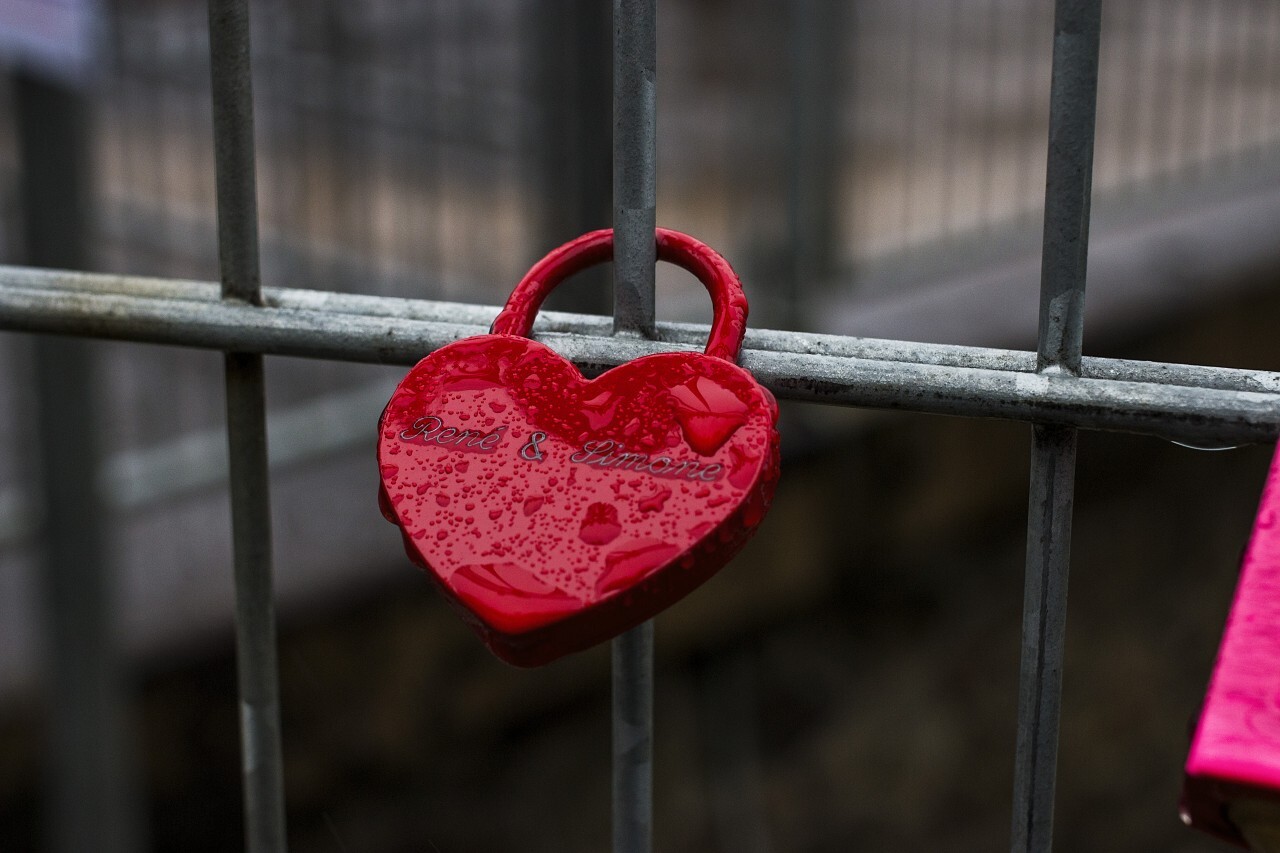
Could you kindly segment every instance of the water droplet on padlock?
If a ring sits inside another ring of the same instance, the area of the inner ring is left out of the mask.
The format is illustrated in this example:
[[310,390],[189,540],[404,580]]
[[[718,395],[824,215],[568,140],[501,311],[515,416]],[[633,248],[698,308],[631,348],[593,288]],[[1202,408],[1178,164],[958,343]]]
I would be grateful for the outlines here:
[[737,395],[707,377],[697,377],[689,382],[672,389],[670,393],[677,403],[675,414],[688,445],[702,455],[713,455],[745,421],[749,408]]
[[619,521],[616,507],[611,504],[596,502],[588,507],[579,531],[579,538],[588,544],[598,546],[607,544],[617,538],[622,529]]
[[661,511],[664,507],[666,502],[672,493],[670,488],[660,487],[656,493],[650,496],[640,499],[637,503],[637,508],[644,512],[650,512]]
[[730,447],[730,458],[728,480],[735,488],[744,489],[748,488],[754,480],[755,468],[760,457],[742,450],[735,445]]

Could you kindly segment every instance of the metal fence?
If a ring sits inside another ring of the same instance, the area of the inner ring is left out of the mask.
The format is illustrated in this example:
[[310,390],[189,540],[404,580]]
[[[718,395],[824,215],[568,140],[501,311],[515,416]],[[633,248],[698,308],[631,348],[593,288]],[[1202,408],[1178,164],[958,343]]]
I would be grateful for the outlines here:
[[[856,3],[671,4],[660,21],[659,60],[667,76],[658,157],[664,224],[698,234],[733,258],[749,288],[755,321],[774,328],[1026,347],[1033,307],[1000,325],[1007,312],[972,303],[956,323],[957,280],[1013,258],[1030,264],[1038,252],[1052,4],[979,0]],[[569,15],[539,16],[537,4],[341,4],[264,0],[254,8],[263,280],[301,282],[314,289],[487,303],[500,301],[524,262],[554,244],[609,222],[609,25],[595,3],[578,1]],[[1107,6],[1101,62],[1095,206],[1124,222],[1159,220],[1189,194],[1248,193],[1278,166],[1274,45],[1280,42],[1280,14],[1249,0],[1151,0]],[[85,269],[206,280],[217,276],[205,23],[199,9],[175,0],[112,0],[107,59],[91,105],[93,179],[86,188]],[[112,384],[130,428],[111,432],[112,505],[133,511],[224,477],[225,461],[216,451],[220,412],[210,401],[216,378],[200,356],[177,352],[162,367],[142,354],[112,353],[113,375],[149,378]],[[312,458],[361,440],[366,381],[334,363],[291,372],[280,394],[291,404],[327,406],[333,428],[320,439],[304,432],[275,460]],[[5,126],[0,128],[0,249],[21,256],[16,153]],[[15,462],[0,452],[0,548],[30,540],[33,500],[3,468]],[[660,269],[658,311],[669,320],[705,319],[704,300],[672,271]],[[1156,280],[1144,298],[1114,289],[1103,299],[1130,298],[1144,317],[1185,297],[1178,287]],[[573,310],[604,311],[604,279],[597,278],[552,302]],[[161,390],[179,372],[186,389],[179,420],[150,416],[171,409],[172,395]],[[937,293],[953,294],[947,308],[925,303]],[[186,451],[183,476],[170,463]],[[896,322],[878,323],[888,303]]]
[[[1035,248],[1044,166],[1052,4],[986,0],[780,4],[755,1],[742,4],[674,3],[661,20],[660,62],[680,87],[664,90],[659,163],[665,218],[674,227],[696,231],[735,259],[748,282],[770,281],[749,296],[772,326],[788,321],[793,301],[820,306],[823,294],[903,290],[991,257]],[[262,0],[254,17],[263,259],[268,278],[306,278],[314,287],[488,303],[499,299],[522,259],[607,220],[609,33],[593,3],[574,2],[571,14],[541,16],[538,5],[504,1],[471,8],[442,3],[295,4]],[[1096,196],[1109,207],[1151,209],[1167,194],[1274,162],[1280,131],[1274,45],[1280,43],[1280,16],[1271,6],[1245,0],[1140,0],[1107,7],[1098,122]],[[108,64],[94,106],[93,265],[104,270],[206,279],[216,274],[206,41],[200,9],[174,0],[111,0]],[[17,234],[12,154],[0,133],[0,232]],[[664,291],[663,316],[688,320],[699,300]],[[800,327],[835,332],[816,306]]]
[[[1013,850],[1050,850],[1077,429],[1119,430],[1204,445],[1273,441],[1280,436],[1280,373],[1081,357],[1081,343],[1095,143],[1101,13],[1099,0],[1058,0],[1053,23],[1036,21],[1035,33],[1053,33],[1038,343],[1036,353],[760,329],[750,332],[740,361],[781,399],[1024,421],[1034,425],[1014,799]],[[321,290],[309,274],[296,279],[309,287],[261,288],[259,233],[276,240],[271,205],[257,202],[247,2],[210,0],[209,23],[214,113],[212,156],[185,149],[140,173],[119,169],[118,184],[133,188],[153,180],[157,194],[190,182],[191,208],[198,209],[210,168],[215,174],[221,287],[173,279],[0,267],[0,328],[201,348],[225,351],[247,836],[251,852],[285,849],[262,372],[264,354],[406,365],[449,341],[486,331],[493,307]],[[652,233],[658,196],[655,69],[660,45],[653,0],[615,0],[613,65],[613,216],[618,241],[613,319],[552,313],[542,317],[537,336],[590,373],[672,346],[698,346],[704,326],[656,322]],[[653,632],[647,625],[614,641],[614,850],[651,849]],[[1217,151],[1237,152],[1269,145],[1272,122],[1254,120],[1277,96],[1261,85],[1204,126],[1158,113],[1121,116],[1143,128],[1171,120],[1181,141],[1172,151],[1138,132],[1127,160],[1100,172],[1106,182],[1212,163]],[[955,216],[960,147],[943,149],[936,181],[925,178],[921,151],[907,158],[896,190],[849,190],[859,199],[897,198],[906,241],[972,224]],[[412,269],[428,256],[378,244],[387,230],[372,227],[373,205],[352,217],[342,203],[340,184],[334,196],[310,198],[297,209],[330,221],[332,243],[355,239],[360,254]],[[293,121],[309,157],[305,98],[336,98],[347,111],[409,80],[370,75],[337,80],[314,55],[287,78],[306,87],[300,114],[272,121]],[[1249,4],[1237,37],[1247,46],[1236,72],[1270,78],[1278,23],[1269,8]],[[177,87],[164,103],[200,124],[190,92],[201,85],[187,66],[196,42],[153,44],[187,71],[166,73],[164,85]],[[917,5],[880,4],[858,14],[904,15],[910,28],[935,27],[960,64],[966,30],[919,14]],[[486,227],[518,229],[525,220],[520,204],[505,206],[515,175],[490,174]],[[150,225],[145,212],[119,218],[120,228],[141,228],[165,240],[202,230],[178,219]],[[920,187],[939,183],[952,194],[937,216],[921,214]],[[125,110],[108,146],[128,150],[127,134],[156,131]],[[1150,3],[1130,5],[1117,26],[1139,29],[1146,16],[1170,21]],[[1161,47],[1126,57],[1160,86]],[[947,87],[942,122],[961,121],[964,92]],[[429,117],[418,114],[376,144],[416,137]],[[870,246],[880,239],[868,216],[854,212],[851,221]],[[489,50],[510,49],[497,28],[475,42]],[[904,122],[922,121],[932,111],[909,98]],[[491,145],[510,146],[511,125],[493,124]],[[993,195],[977,207],[988,217],[1017,212],[1024,201],[995,214]],[[831,257],[811,264],[794,258],[791,267],[816,276]],[[1195,18],[1173,16],[1192,49]],[[476,59],[458,65],[478,74],[499,66]],[[980,153],[991,173],[1008,165],[993,152]],[[466,277],[440,295],[474,295]],[[797,96],[797,129],[815,121]],[[1225,150],[1211,142],[1222,124],[1232,128]],[[463,240],[475,224],[464,216],[451,222]],[[858,121],[891,121],[892,113],[872,110]],[[973,76],[951,72],[941,81],[951,88]],[[448,187],[430,187],[424,196],[448,198]],[[920,98],[926,81],[901,81]],[[274,102],[270,91],[258,102],[268,117]],[[947,145],[966,136],[960,131],[942,135]],[[290,185],[283,164],[274,186]],[[820,38],[821,25],[796,28]],[[297,37],[324,39],[324,28]],[[445,100],[440,109],[473,107]],[[1019,188],[1038,182],[1022,173]],[[455,244],[449,234],[435,248]]]

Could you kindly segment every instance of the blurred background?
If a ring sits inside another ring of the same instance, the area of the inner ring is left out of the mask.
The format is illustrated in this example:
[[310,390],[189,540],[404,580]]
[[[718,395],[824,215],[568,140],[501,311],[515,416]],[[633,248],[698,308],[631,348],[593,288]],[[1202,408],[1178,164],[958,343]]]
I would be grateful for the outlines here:
[[[1029,436],[1027,425],[784,405],[784,476],[768,523],[734,564],[658,620],[656,834],[661,851],[997,850],[1008,843]],[[658,221],[717,246],[745,279],[754,326],[1027,349],[1035,342],[1053,8],[1048,0],[665,0],[658,15]],[[372,425],[404,369],[270,358],[268,376],[287,793],[294,851],[581,851],[606,849],[609,833],[608,651],[597,649],[533,672],[493,660],[406,560],[376,506]],[[257,0],[252,9],[263,284],[498,305],[535,259],[573,235],[611,224],[611,19],[603,2]],[[1280,5],[1256,0],[1133,0],[1104,7],[1086,354],[1280,370]],[[87,519],[108,583],[83,590],[107,611],[125,740],[109,768],[125,850],[219,851],[242,846],[221,355],[185,349],[93,342],[82,426],[98,454],[81,473],[99,497]],[[1144,437],[1082,434],[1057,813],[1058,850],[1209,851],[1227,848],[1182,828],[1175,811],[1188,732],[1211,665],[1271,450],[1203,452]],[[83,111],[81,201],[74,209],[83,269],[208,280],[218,279],[205,5],[177,0],[111,0],[98,8],[95,58],[67,89]],[[0,352],[0,850],[47,850],[59,816],[49,801],[50,617],[37,566],[46,551],[34,338],[6,333]],[[32,200],[22,189],[22,116],[32,116],[28,70],[11,63],[0,83],[0,262],[31,263]],[[659,318],[708,322],[705,293],[684,272],[659,269]],[[587,273],[552,297],[552,309],[609,311],[608,274]]]

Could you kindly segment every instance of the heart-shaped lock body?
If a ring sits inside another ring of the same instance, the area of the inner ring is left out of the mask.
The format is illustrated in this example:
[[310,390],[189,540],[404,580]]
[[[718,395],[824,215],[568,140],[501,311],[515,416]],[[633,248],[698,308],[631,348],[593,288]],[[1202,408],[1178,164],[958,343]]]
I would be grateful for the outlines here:
[[745,330],[746,304],[738,279],[722,256],[685,234],[658,229],[657,256],[694,272],[712,294],[715,317],[706,352],[668,352],[641,357],[588,380],[571,362],[527,336],[541,301],[565,276],[612,257],[612,230],[592,232],[550,253],[521,280],[489,334],[465,339],[428,354],[401,382],[381,417],[378,448],[383,513],[401,528],[409,559],[424,568],[497,656],[515,665],[534,666],[610,638],[650,618],[709,578],[748,540],[767,510],[780,469],[777,406],[771,394],[735,363]]

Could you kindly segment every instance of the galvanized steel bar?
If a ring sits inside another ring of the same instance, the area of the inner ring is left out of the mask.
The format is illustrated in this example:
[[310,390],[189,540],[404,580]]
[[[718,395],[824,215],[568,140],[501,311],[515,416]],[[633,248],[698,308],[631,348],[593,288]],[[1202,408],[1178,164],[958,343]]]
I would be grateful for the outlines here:
[[616,638],[611,644],[612,664],[612,734],[613,776],[612,791],[613,813],[612,837],[614,853],[648,853],[652,848],[653,698],[654,690],[654,622],[648,621]]
[[[1053,814],[1065,639],[1067,591],[1077,435],[1074,426],[1038,423],[1034,426],[1029,505],[1011,849],[1016,853],[1046,853],[1052,848]],[[1055,14],[1037,364],[1037,374],[1047,382],[1079,384],[1088,245],[1101,12],[1101,0],[1057,0]]]
[[[0,265],[0,327],[179,345],[205,315],[198,303],[212,304],[222,313],[218,285],[210,282],[7,266]],[[229,306],[235,323],[249,324],[244,336],[234,337],[215,323],[202,331],[218,337],[216,341],[192,340],[189,346],[368,362],[414,364],[420,356],[375,341],[362,348],[329,338],[337,324],[381,317],[384,334],[389,319],[464,327],[469,335],[489,326],[499,309],[495,306],[291,288],[263,288],[263,311]],[[744,350],[802,354],[1025,373],[1035,373],[1036,352],[752,328],[747,331]],[[1267,371],[1083,356],[1080,376],[1086,378],[1280,394],[1280,374]],[[611,334],[610,317],[541,310],[535,322],[535,338],[568,335],[595,339]],[[708,335],[707,325],[664,322],[657,324],[655,340],[663,344],[701,348]],[[137,297],[135,304],[156,317],[132,323],[127,308],[114,297]],[[288,337],[267,341],[260,336],[266,327]],[[166,335],[158,318],[163,314],[176,330]],[[322,317],[334,318],[334,325],[321,322]]]
[[[656,193],[656,0],[614,0],[614,125],[613,148],[614,257],[614,333],[633,338],[651,338],[655,335]],[[652,849],[653,674],[654,625],[648,621],[615,639],[612,644],[612,841],[614,853],[649,853]]]
[[[781,399],[938,414],[1010,419],[1143,434],[1192,443],[1229,444],[1273,442],[1280,438],[1280,372],[1084,357],[1081,378],[1038,374],[1032,352],[749,329],[740,361]],[[0,328],[237,351],[371,363],[413,365],[427,352],[464,337],[486,333],[497,307],[290,289],[264,289],[264,308],[219,300],[216,284],[0,267]],[[708,327],[691,324],[658,323],[656,341],[609,336],[611,320],[593,316],[541,311],[533,335],[592,374],[643,355],[679,347],[701,350]]]
[[1058,0],[1056,7],[1050,109],[1049,144],[1047,161],[1039,324],[1038,369],[1045,370],[1059,369],[1078,375],[1081,355],[1095,122],[1101,0]]
[[1052,847],[1052,829],[1066,617],[1066,603],[1077,432],[1074,428],[1036,424],[1033,429],[1031,480],[1029,495],[1027,551],[1024,592],[1016,756],[1014,780],[1013,849],[1016,853],[1049,851]]
[[615,331],[652,337],[655,320],[654,284],[656,208],[656,0],[614,0],[614,223],[615,237],[614,288],[615,300],[614,319]]
[[271,530],[265,426],[265,405],[262,355],[229,352],[226,357],[227,410],[236,602],[237,661],[239,681],[246,840],[249,853],[282,853],[286,850],[283,778],[275,620],[271,568]]
[[[249,853],[282,853],[286,848],[278,674],[272,576],[271,531],[265,425],[263,357],[259,352],[234,352],[230,346],[225,357],[236,606],[237,661],[239,681],[246,845]],[[253,312],[262,301],[259,269],[248,0],[209,0],[209,15],[221,294],[226,303]]]
[[[595,0],[571,0],[551,15],[543,4],[522,4],[528,23],[530,38],[524,43],[538,88],[538,158],[539,186],[546,203],[540,204],[533,245],[547,250],[589,231],[606,226],[612,219],[613,59],[613,5]],[[575,274],[571,301],[560,295],[561,305],[571,305],[573,310],[608,315],[612,305],[609,268],[601,266]]]
[[213,109],[219,258],[223,296],[256,304],[261,301],[252,90],[250,60],[248,0],[209,0],[211,87]]

